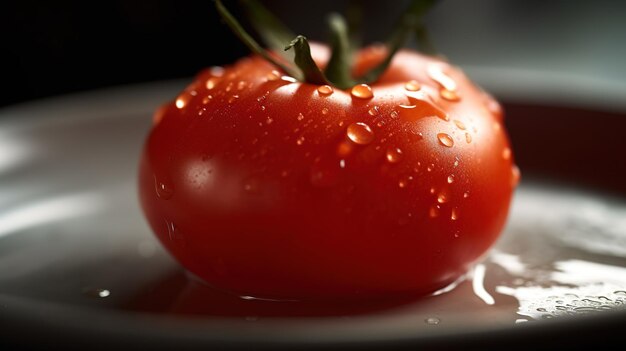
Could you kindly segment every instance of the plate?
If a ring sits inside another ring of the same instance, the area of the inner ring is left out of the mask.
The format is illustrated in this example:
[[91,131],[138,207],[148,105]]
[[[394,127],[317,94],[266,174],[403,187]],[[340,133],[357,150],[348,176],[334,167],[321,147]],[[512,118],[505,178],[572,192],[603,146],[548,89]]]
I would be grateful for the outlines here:
[[[472,69],[469,73],[504,98],[508,126],[524,180],[516,192],[507,228],[493,250],[463,279],[427,298],[384,301],[325,303],[268,301],[227,295],[211,289],[187,273],[163,250],[151,233],[140,211],[136,193],[137,161],[155,106],[177,95],[187,81],[163,82],[67,96],[10,107],[0,111],[0,346],[20,348],[55,343],[82,348],[241,348],[270,349],[317,348],[467,348],[502,347],[512,348],[597,345],[618,335],[626,319],[626,220],[625,141],[620,134],[626,126],[626,116],[618,100],[573,99],[578,92],[568,90],[549,101],[536,100],[538,86],[554,91],[555,81],[525,80],[529,72],[506,72],[506,79],[490,70]],[[523,82],[513,88],[504,83],[509,80]],[[561,86],[569,86],[574,78],[568,77]]]

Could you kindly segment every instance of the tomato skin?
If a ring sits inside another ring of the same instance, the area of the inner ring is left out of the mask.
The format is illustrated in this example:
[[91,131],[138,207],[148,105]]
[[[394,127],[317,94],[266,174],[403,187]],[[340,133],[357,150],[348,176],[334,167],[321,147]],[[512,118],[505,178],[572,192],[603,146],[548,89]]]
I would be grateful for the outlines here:
[[[185,268],[215,287],[240,295],[284,299],[375,297],[398,294],[426,294],[443,287],[462,276],[493,244],[503,227],[516,181],[513,161],[498,104],[470,81],[460,70],[440,60],[404,50],[395,57],[389,69],[373,87],[374,98],[362,100],[336,88],[330,96],[319,93],[315,85],[291,81],[272,73],[273,67],[258,57],[245,58],[222,71],[204,70],[179,97],[156,112],[154,126],[146,142],[141,161],[139,178],[140,200],[149,223],[159,240]],[[442,84],[432,79],[434,68],[454,81],[460,101],[445,100]],[[355,72],[379,62],[384,52],[374,48],[359,53]],[[363,123],[373,132],[350,137],[348,130],[355,123]],[[325,47],[313,46],[315,59],[323,65],[329,56]],[[420,91],[408,91],[404,85],[413,79],[421,85]]]

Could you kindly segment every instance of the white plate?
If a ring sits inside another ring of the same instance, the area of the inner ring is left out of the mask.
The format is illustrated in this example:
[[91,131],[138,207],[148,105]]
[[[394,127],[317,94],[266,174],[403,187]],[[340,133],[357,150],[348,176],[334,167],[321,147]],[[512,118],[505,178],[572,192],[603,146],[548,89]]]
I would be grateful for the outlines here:
[[155,106],[173,97],[184,85],[179,81],[75,95],[3,109],[0,114],[0,345],[41,345],[53,341],[80,345],[118,347],[125,345],[157,347],[174,346],[263,346],[275,348],[300,346],[407,347],[427,346],[440,347],[502,345],[531,345],[529,337],[549,345],[553,335],[566,335],[573,343],[602,326],[605,333],[626,320],[622,306],[626,301],[626,198],[524,180],[517,190],[507,229],[491,253],[455,289],[424,299],[326,307],[240,299],[215,292],[187,275],[160,246],[148,229],[138,205],[135,182],[138,158]]

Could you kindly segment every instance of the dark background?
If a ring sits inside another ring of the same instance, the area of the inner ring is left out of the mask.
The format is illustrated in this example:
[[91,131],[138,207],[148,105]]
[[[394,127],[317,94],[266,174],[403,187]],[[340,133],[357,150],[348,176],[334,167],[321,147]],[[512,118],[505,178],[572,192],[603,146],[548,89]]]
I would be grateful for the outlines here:
[[[205,66],[226,64],[248,52],[219,20],[210,0],[196,1],[137,0],[133,1],[112,0],[99,2],[79,1],[14,1],[0,10],[1,82],[0,106],[61,94],[123,84],[189,77]],[[626,82],[626,2],[606,0],[601,1],[533,0],[442,0],[426,18],[438,49],[455,63],[464,66],[519,68],[595,77],[622,85]],[[325,28],[324,13],[345,8],[346,1],[296,1],[274,0],[265,2],[295,31],[316,39],[324,39]],[[370,40],[384,40],[405,1],[366,1],[366,37]],[[234,9],[235,3],[227,2]]]

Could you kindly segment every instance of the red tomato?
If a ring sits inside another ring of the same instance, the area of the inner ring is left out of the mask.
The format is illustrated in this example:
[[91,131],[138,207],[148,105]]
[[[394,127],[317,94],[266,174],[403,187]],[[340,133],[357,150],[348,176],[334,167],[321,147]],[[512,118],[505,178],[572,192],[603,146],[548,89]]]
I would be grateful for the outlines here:
[[[519,175],[513,160],[498,103],[469,80],[459,69],[439,59],[401,50],[376,85],[356,87],[348,91],[302,83],[278,73],[272,65],[257,57],[244,58],[230,67],[207,69],[176,99],[159,110],[142,156],[139,180],[141,202],[148,221],[161,242],[182,265],[214,287],[240,295],[284,299],[369,297],[408,293],[425,295],[458,279],[484,254],[497,238],[505,222],[513,190]],[[385,54],[384,49],[373,47],[360,51],[356,60],[355,75],[377,64]],[[328,49],[314,44],[312,54],[321,67],[328,60]]]

